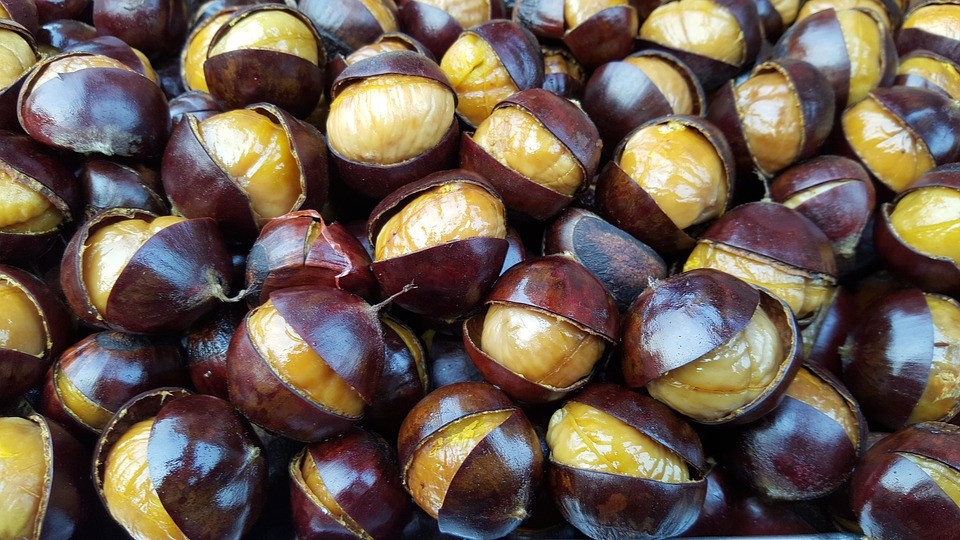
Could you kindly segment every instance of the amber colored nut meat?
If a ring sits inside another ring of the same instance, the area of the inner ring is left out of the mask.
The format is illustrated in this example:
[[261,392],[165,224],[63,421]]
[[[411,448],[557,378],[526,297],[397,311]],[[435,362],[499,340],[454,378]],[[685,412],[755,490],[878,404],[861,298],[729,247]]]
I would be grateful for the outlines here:
[[956,28],[956,24],[960,19],[960,6],[949,0],[934,1],[914,2],[906,12],[903,23],[897,37],[897,48],[900,54],[904,55],[915,50],[926,50],[941,55],[955,63],[960,61],[960,33]]
[[640,69],[654,84],[670,105],[673,115],[695,115],[702,107],[702,89],[698,90],[699,85],[689,72],[684,70],[680,61],[673,61],[655,54],[640,54],[627,57],[623,61]]
[[356,49],[371,42],[384,33],[399,31],[398,9],[393,0],[304,0],[298,7],[311,21],[316,29],[328,54],[332,56],[339,54],[346,56]]
[[955,63],[935,53],[921,50],[917,50],[904,55],[900,60],[894,85],[899,86],[909,86],[929,89],[940,92],[952,99],[960,99],[960,71]]
[[159,171],[147,165],[136,163],[126,163],[104,159],[88,158],[84,164],[80,179],[84,195],[84,217],[89,218],[98,213],[111,208],[134,208],[160,215],[167,214],[169,209],[162,193]]
[[930,258],[951,262],[960,268],[960,228],[958,224],[960,213],[960,189],[953,187],[927,186],[911,190],[898,200],[892,208],[887,207],[881,219],[888,223],[891,231],[906,247]]
[[184,87],[188,90],[205,92],[209,93],[209,90],[204,72],[204,66],[212,40],[222,26],[230,19],[236,8],[228,8],[204,20],[195,26],[187,39],[180,56],[180,72]]
[[3,48],[3,53],[0,57],[0,90],[6,95],[6,90],[20,79],[39,59],[37,52],[35,41],[23,27],[4,20],[0,25],[0,44]]
[[0,535],[11,538],[33,538],[41,516],[41,497],[44,491],[44,477],[48,474],[45,456],[45,443],[40,425],[20,417],[1,417],[0,422],[0,461],[0,470],[3,474],[3,481],[0,485],[0,498],[3,510],[0,514]]
[[[634,41],[639,28],[639,20],[636,4],[623,0],[567,0],[562,3],[566,30],[561,40],[575,57],[588,69],[594,69],[605,63],[621,59],[634,50]],[[548,9],[551,4],[547,3]]]
[[887,32],[872,12],[859,9],[850,9],[838,12],[836,16],[840,26],[850,64],[850,82],[848,100],[848,105],[862,101],[870,90],[878,86],[886,77],[886,63],[891,61],[885,55],[885,41],[888,40]]

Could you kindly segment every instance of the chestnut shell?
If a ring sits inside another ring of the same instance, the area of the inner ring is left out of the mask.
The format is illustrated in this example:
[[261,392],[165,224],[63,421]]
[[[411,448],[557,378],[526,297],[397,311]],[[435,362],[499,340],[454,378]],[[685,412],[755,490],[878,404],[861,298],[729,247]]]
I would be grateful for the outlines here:
[[113,208],[127,208],[140,209],[159,215],[167,214],[169,209],[164,198],[158,169],[139,163],[128,163],[91,157],[85,161],[80,179],[84,194],[84,217],[88,219],[100,212]]
[[[918,28],[905,28],[898,31],[896,44],[899,55],[905,55],[916,50],[926,50],[940,55],[948,59],[955,64],[960,63],[960,40],[952,39],[948,37],[934,34]],[[954,4],[949,0],[919,0],[914,2],[910,2],[909,7],[904,14],[904,21],[916,11],[926,6],[941,4]]]

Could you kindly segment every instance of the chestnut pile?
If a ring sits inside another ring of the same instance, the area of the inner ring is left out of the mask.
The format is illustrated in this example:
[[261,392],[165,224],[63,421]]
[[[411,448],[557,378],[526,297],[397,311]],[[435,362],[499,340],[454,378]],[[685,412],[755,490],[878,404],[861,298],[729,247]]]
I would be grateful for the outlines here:
[[0,539],[441,539],[648,538],[842,533],[886,539],[960,538],[960,0],[20,0],[0,0]]

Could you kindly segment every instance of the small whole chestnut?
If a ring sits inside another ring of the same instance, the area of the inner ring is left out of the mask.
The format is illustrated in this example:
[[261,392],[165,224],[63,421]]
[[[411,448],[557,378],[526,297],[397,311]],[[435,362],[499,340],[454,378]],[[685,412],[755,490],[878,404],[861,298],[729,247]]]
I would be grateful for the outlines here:
[[160,215],[165,214],[169,211],[163,192],[159,172],[156,168],[140,163],[131,162],[127,163],[95,157],[85,159],[80,178],[84,199],[83,215],[88,219],[101,212],[113,208],[129,208],[140,209]]
[[99,35],[116,36],[131,46],[154,58],[171,55],[179,51],[187,31],[188,10],[187,3],[181,0],[93,0],[92,21]]

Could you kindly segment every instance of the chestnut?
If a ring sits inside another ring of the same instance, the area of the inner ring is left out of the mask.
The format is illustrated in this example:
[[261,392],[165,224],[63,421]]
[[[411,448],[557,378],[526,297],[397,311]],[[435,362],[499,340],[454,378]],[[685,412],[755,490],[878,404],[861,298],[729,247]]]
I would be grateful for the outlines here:
[[566,519],[590,538],[659,538],[677,535],[689,527],[698,516],[706,494],[706,466],[700,441],[692,428],[670,409],[654,400],[612,384],[602,383],[589,386],[577,394],[550,418],[546,439],[550,450],[548,476],[555,501]]
[[500,279],[485,300],[486,311],[470,318],[463,323],[464,345],[474,364],[486,380],[498,386],[514,399],[530,403],[541,403],[555,401],[586,384],[592,374],[594,366],[619,337],[619,319],[615,302],[600,282],[583,265],[561,254],[524,261],[507,271]]
[[[96,37],[97,33],[95,28],[87,23],[71,19],[55,19],[43,24],[35,35],[39,44],[44,47],[48,47],[53,50],[60,51],[71,46]],[[37,2],[38,7],[42,4],[42,0]],[[81,0],[85,5],[87,0]]]
[[543,253],[547,255],[562,253],[573,258],[598,278],[614,299],[620,311],[624,311],[651,281],[666,278],[667,268],[665,262],[653,249],[589,211],[577,208],[568,208],[553,221],[544,232]]
[[436,58],[422,43],[406,34],[399,32],[390,32],[379,35],[372,43],[361,46],[348,55],[337,54],[330,58],[326,68],[326,83],[328,87],[348,66],[365,59],[373,57],[386,52],[403,50],[416,52],[435,62]]
[[496,388],[484,383],[465,382],[445,386],[429,394],[413,408],[402,424],[398,441],[398,450],[402,484],[421,508],[438,522],[440,532],[463,537],[486,539],[500,538],[517,528],[529,514],[543,470],[543,456],[536,432],[524,413]]
[[441,58],[447,50],[463,31],[490,20],[509,18],[503,0],[399,0],[401,26],[409,35],[421,43],[437,58]]
[[929,89],[902,87],[880,88],[870,92],[866,99],[844,111],[841,123],[842,134],[851,154],[886,188],[894,193],[900,193],[911,186],[919,176],[936,166],[952,162],[960,158],[960,109],[948,98]]
[[[756,0],[756,6],[760,22],[763,29],[763,38],[772,43],[788,28],[798,19],[798,14],[802,9],[800,4],[817,3],[817,0],[811,0],[811,2],[804,2],[800,0]],[[852,1],[850,0],[838,0],[842,1]]]
[[897,36],[897,48],[901,56],[919,49],[939,54],[955,63],[960,63],[960,37],[952,27],[960,20],[960,4],[951,0],[924,0],[910,3],[910,8],[906,11],[903,23]]
[[0,44],[4,49],[4,55],[0,61],[0,129],[7,130],[19,130],[19,125],[17,121],[17,101],[23,82],[31,68],[41,59],[34,37],[26,28],[15,22],[0,17]]
[[651,396],[699,423],[713,425],[731,422],[744,423],[757,419],[776,407],[802,361],[802,339],[789,306],[765,289],[758,289],[731,275],[713,269],[697,269],[674,276],[643,292],[626,313],[622,333],[621,364],[627,386],[631,388],[645,387]]
[[115,36],[135,48],[154,58],[171,55],[179,51],[187,31],[188,12],[187,3],[182,0],[93,0],[92,21],[99,35]]
[[82,52],[73,52],[51,57],[39,63],[26,78],[18,98],[18,115],[22,128],[35,140],[56,148],[81,153],[95,153],[142,158],[161,155],[169,135],[170,121],[166,98],[157,84],[124,64],[110,57]]
[[181,342],[191,382],[198,393],[212,395],[228,401],[229,397],[226,371],[227,355],[230,342],[237,328],[241,323],[246,313],[242,304],[223,304],[205,323],[193,326],[183,337]]
[[960,98],[960,71],[955,63],[935,53],[923,50],[915,50],[901,57],[898,67],[897,74],[893,84],[897,86],[906,86],[924,88],[936,91],[954,100]]
[[590,76],[584,91],[582,105],[599,130],[606,149],[611,151],[628,134],[636,128],[652,119],[670,114],[700,116],[706,111],[706,100],[702,87],[693,72],[682,62],[670,53],[653,50],[646,50],[626,57],[621,61],[611,62],[600,67]]
[[926,293],[910,288],[886,294],[862,314],[841,351],[844,381],[860,404],[871,426],[892,431],[908,425],[931,420],[948,421],[960,412],[960,388],[956,383],[960,360],[956,353],[960,343],[960,303],[949,297]]
[[74,176],[58,156],[42,145],[25,136],[0,130],[0,261],[28,264],[60,243],[61,235],[72,223],[79,197]]
[[541,87],[561,97],[571,100],[580,101],[583,93],[584,85],[586,81],[586,68],[564,47],[541,47],[544,64],[544,80]]
[[390,51],[350,65],[337,78],[332,85],[330,111],[325,125],[330,154],[339,177],[346,186],[363,196],[381,198],[407,184],[435,171],[455,166],[459,129],[455,114],[457,95],[446,76],[434,62],[413,51]]
[[187,114],[191,114],[201,122],[214,115],[224,112],[221,106],[207,93],[196,91],[186,91],[169,101],[170,118],[174,129],[180,124]]
[[163,186],[176,212],[188,217],[211,217],[216,219],[231,238],[247,241],[252,240],[270,219],[300,209],[320,208],[326,200],[328,188],[328,172],[323,135],[314,127],[269,104],[260,104],[214,115],[202,120],[188,114],[174,131],[163,157],[161,175]]
[[290,488],[297,538],[305,540],[335,538],[363,538],[382,539],[397,538],[407,520],[410,510],[409,499],[401,484],[399,470],[393,448],[377,434],[354,428],[340,435],[308,446],[295,456],[289,466]]
[[825,305],[802,330],[804,345],[804,363],[827,371],[838,377],[842,377],[841,355],[840,351],[858,317],[858,312],[855,296],[850,292],[842,287],[836,287],[833,296]]
[[459,117],[469,126],[476,127],[489,115],[497,104],[518,91],[540,87],[544,79],[543,59],[536,38],[525,28],[511,21],[495,20],[486,22],[464,31],[447,50],[440,62],[440,67],[458,96],[456,108]]
[[43,375],[54,360],[70,343],[72,331],[72,321],[63,305],[41,280],[22,270],[4,265],[0,265],[0,322],[0,379],[3,383],[0,387],[0,404],[12,402],[42,381]]
[[93,464],[95,488],[101,500],[113,519],[135,538],[238,538],[252,526],[263,506],[267,476],[267,465],[262,445],[245,420],[225,401],[212,396],[196,395],[180,388],[164,388],[142,394],[127,402],[106,426],[95,447]]
[[298,9],[310,19],[322,40],[324,48],[329,55],[341,54],[346,56],[356,49],[373,41],[382,33],[399,31],[398,10],[394,0],[302,0],[298,5]]
[[535,0],[517,0],[513,10],[513,20],[528,28],[536,37],[546,40],[560,40],[587,69],[594,69],[605,63],[621,59],[632,51],[639,26],[638,9],[634,2],[622,0],[563,0],[556,2],[543,2]]
[[502,197],[508,209],[541,221],[550,218],[572,202],[575,195],[584,189],[594,176],[600,159],[601,143],[597,129],[585,112],[571,102],[544,89],[535,88],[520,91],[501,101],[479,125],[474,135],[462,134],[460,149],[461,167],[476,172],[488,180]]
[[875,242],[878,254],[886,266],[899,277],[915,284],[925,291],[938,292],[960,297],[960,234],[957,227],[957,217],[960,213],[960,166],[952,163],[931,170],[921,176],[892,202],[883,204],[876,219]]
[[700,268],[711,268],[728,273],[756,286],[763,287],[787,303],[798,321],[805,322],[828,302],[837,283],[838,272],[832,246],[822,231],[813,223],[798,212],[779,204],[768,202],[756,202],[739,206],[729,212],[703,233],[684,265],[684,271]]
[[230,400],[250,420],[280,435],[304,442],[313,442],[344,431],[361,419],[365,405],[373,401],[384,366],[384,336],[376,311],[358,296],[330,287],[315,286],[283,289],[271,293],[268,301],[249,312],[235,332],[227,353],[227,372]]
[[210,92],[206,78],[204,67],[213,38],[240,7],[227,7],[196,23],[192,28],[180,52],[180,67],[179,72],[184,88],[189,91]]
[[386,314],[381,314],[380,319],[382,324],[385,341],[385,359],[383,372],[372,404],[367,408],[364,418],[364,425],[391,437],[397,433],[404,418],[409,412],[430,390],[426,352],[423,344],[411,328],[396,318]]
[[61,20],[83,18],[83,14],[90,6],[92,0],[35,0],[39,21],[43,24]]
[[427,378],[431,389],[435,389],[452,384],[463,382],[483,382],[484,378],[477,370],[465,348],[464,341],[461,336],[434,332],[430,331],[423,335],[429,359],[429,374]]
[[62,52],[87,52],[105,56],[115,59],[159,85],[159,78],[150,61],[141,51],[130,46],[118,38],[111,36],[99,36],[65,47]]
[[835,113],[835,102],[829,82],[816,68],[807,62],[789,59],[781,59],[762,63],[757,66],[746,80],[735,86],[731,80],[714,95],[706,117],[723,131],[737,159],[736,167],[742,178],[754,170],[768,178],[796,162],[814,156],[832,130]]
[[67,300],[75,315],[92,326],[128,333],[159,334],[182,331],[214,307],[219,300],[225,300],[230,287],[230,259],[213,219],[188,219],[170,216],[159,217],[141,210],[119,208],[105,211],[88,220],[75,234],[68,245],[60,266],[61,285]]
[[681,0],[663,4],[656,8],[642,24],[639,34],[641,47],[650,47],[667,50],[685,62],[697,76],[706,91],[712,91],[732,77],[748,68],[759,54],[762,37],[761,26],[755,2],[748,0]]
[[158,170],[142,163],[127,163],[99,158],[90,157],[85,160],[80,178],[84,196],[84,217],[88,219],[98,213],[111,208],[129,208],[140,209],[159,215],[166,214],[169,210],[163,193]]
[[440,319],[455,319],[465,314],[482,299],[496,280],[508,249],[505,207],[500,197],[488,183],[476,174],[462,169],[435,173],[395,191],[375,207],[368,221],[368,235],[374,250],[372,269],[385,295],[396,296],[393,303],[412,312]]
[[734,159],[724,136],[713,124],[697,117],[683,116],[666,116],[646,122],[627,135],[614,151],[612,160],[602,170],[597,182],[596,201],[598,213],[613,224],[665,255],[674,256],[694,246],[691,228],[708,222],[725,213],[731,199],[735,176]]
[[897,0],[809,0],[803,2],[796,14],[796,23],[812,15],[828,9],[832,9],[838,12],[848,9],[859,8],[872,12],[889,32],[894,32],[899,28],[902,17],[902,10]]
[[39,29],[39,22],[37,6],[34,0],[0,0],[0,19],[4,19],[11,20],[24,27],[31,35],[36,35]]
[[960,508],[957,503],[960,480],[960,430],[957,426],[935,422],[927,422],[904,429],[886,437],[872,447],[858,465],[851,483],[851,503],[859,525],[865,535],[878,538],[953,538],[960,535]]

